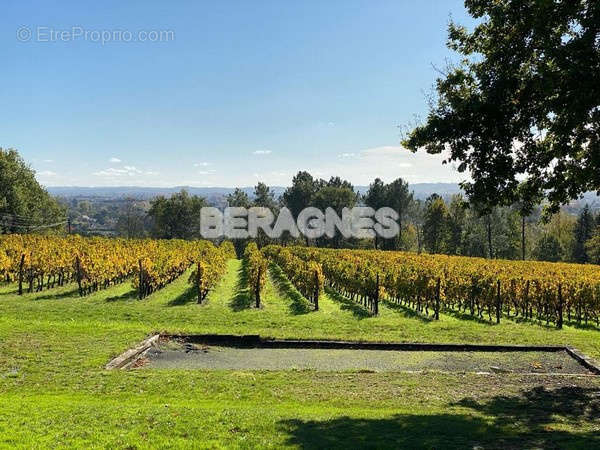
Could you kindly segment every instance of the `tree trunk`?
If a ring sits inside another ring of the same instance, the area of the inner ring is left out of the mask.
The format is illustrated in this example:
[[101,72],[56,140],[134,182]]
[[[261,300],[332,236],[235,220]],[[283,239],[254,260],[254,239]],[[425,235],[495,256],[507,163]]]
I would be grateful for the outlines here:
[[491,217],[488,213],[487,220],[487,233],[489,252],[489,258],[492,259],[494,258],[492,240],[492,239]]
[[439,320],[440,302],[440,298],[441,280],[438,276],[436,290],[436,297],[435,302],[436,300],[435,307],[435,320]]
[[526,258],[526,246],[525,227],[525,215],[522,215],[521,233],[522,235],[522,260],[524,261]]
[[23,268],[24,264],[25,254],[22,254],[20,262],[19,271],[19,283],[18,294],[22,296],[23,290],[22,286],[23,282]]
[[256,308],[260,308],[260,279],[262,275],[262,270],[259,266],[258,278],[257,276],[255,287],[255,292]]
[[398,212],[399,220],[398,218],[399,231],[397,239],[398,244],[397,247],[400,250],[402,250],[402,212],[400,209]]
[[497,288],[496,309],[496,323],[499,324],[501,319],[501,311],[502,307],[501,296],[501,283],[499,279],[497,282]]
[[202,303],[202,298],[201,281],[201,276],[199,262],[197,265],[196,279],[197,291],[197,303],[200,304]]
[[79,256],[77,256],[76,259],[76,272],[78,287],[79,295],[83,297],[83,293],[81,281],[81,269]]

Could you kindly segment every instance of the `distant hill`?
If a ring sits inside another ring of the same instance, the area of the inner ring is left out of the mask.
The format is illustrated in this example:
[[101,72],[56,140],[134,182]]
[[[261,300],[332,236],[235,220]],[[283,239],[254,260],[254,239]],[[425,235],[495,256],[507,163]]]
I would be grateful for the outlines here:
[[[233,192],[235,188],[219,187],[200,187],[180,186],[164,188],[158,187],[119,186],[115,187],[90,187],[59,186],[46,188],[52,195],[70,198],[76,197],[78,198],[119,199],[130,197],[142,200],[147,200],[160,195],[169,196],[184,189],[193,195],[198,195],[214,201]],[[409,185],[416,198],[423,199],[434,193],[446,197],[461,192],[460,187],[453,183],[417,183]],[[277,197],[283,194],[286,188],[281,186],[272,186],[271,188]],[[356,186],[355,189],[362,194],[368,190],[368,186]],[[243,187],[242,190],[252,196],[254,187]]]
[[[128,198],[146,201],[160,195],[169,196],[184,189],[193,195],[198,195],[204,197],[210,205],[221,207],[226,206],[226,196],[234,191],[234,188],[220,187],[197,187],[181,186],[165,188],[155,187],[120,186],[116,187],[48,187],[47,189],[52,195],[69,200],[87,200],[92,202],[111,203],[119,203]],[[447,201],[453,195],[461,192],[459,185],[454,183],[417,183],[409,185],[416,199],[424,200],[435,192]],[[589,205],[594,212],[600,211],[600,196],[593,192],[588,192],[580,199],[571,202],[563,208],[570,214],[578,214],[585,205]],[[277,197],[281,196],[287,187],[273,185],[271,188]],[[355,190],[362,194],[368,191],[368,186],[355,186]],[[243,187],[242,189],[252,198],[254,187]]]

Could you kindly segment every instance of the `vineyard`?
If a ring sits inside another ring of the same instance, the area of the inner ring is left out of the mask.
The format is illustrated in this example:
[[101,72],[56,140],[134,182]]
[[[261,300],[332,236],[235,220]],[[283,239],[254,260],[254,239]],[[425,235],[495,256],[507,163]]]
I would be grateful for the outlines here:
[[254,242],[250,242],[247,246],[244,252],[243,260],[244,268],[246,275],[248,287],[250,288],[251,294],[254,300],[256,307],[259,308],[261,303],[261,292],[265,285],[267,273],[268,264],[267,260]]
[[130,279],[140,299],[172,282],[192,266],[196,267],[189,281],[197,288],[199,301],[203,299],[224,273],[226,260],[233,257],[233,246],[227,241],[219,248],[207,241],[159,240],[131,240],[107,238],[86,238],[78,236],[61,237],[34,235],[7,235],[0,238],[0,276],[7,282],[17,282],[19,296],[25,291],[30,293],[65,285],[71,282],[77,282],[79,295],[83,296]]
[[[492,448],[532,447],[597,448],[600,378],[580,371],[559,353],[400,352],[383,351],[388,359],[373,367],[364,353],[340,353],[324,349],[222,349],[186,341],[174,356],[175,341],[164,342],[165,356],[182,365],[152,366],[150,355],[126,371],[105,369],[107,362],[136,348],[154,334],[265,337],[267,341],[348,341],[378,345],[382,343],[516,346],[522,348],[545,346],[574,347],[598,362],[600,358],[597,319],[598,267],[562,264],[526,263],[389,252],[248,245],[240,260],[229,241],[216,246],[207,241],[146,240],[7,235],[0,238],[0,340],[0,383],[3,391],[1,441],[10,447],[36,447],[35,440],[44,435],[48,446],[62,446],[148,447],[150,442],[171,448],[173,427],[184,436],[175,446],[188,447],[209,438],[230,448],[284,448],[290,441],[290,424],[297,424],[299,407],[314,438],[305,448],[321,448],[322,436],[332,436],[329,412],[321,429],[313,429],[329,406],[342,418],[335,434],[344,437],[352,430],[359,430],[344,441],[343,448],[355,448],[357,442],[376,442],[383,449],[391,440],[400,447],[420,448],[420,440],[434,438],[431,448],[461,448],[481,445]],[[532,417],[545,419],[535,427],[532,439],[524,441]],[[562,297],[565,327],[555,330],[556,321]],[[539,414],[548,405],[560,405],[559,414]],[[455,437],[457,429],[475,437],[471,443]],[[381,439],[381,414],[389,414]],[[485,425],[496,417],[503,426]],[[371,419],[373,431],[363,437]],[[402,441],[403,436],[417,436],[414,440]],[[546,315],[553,323],[545,327]],[[515,436],[515,423],[522,428]],[[229,366],[214,365],[225,360]]]
[[[373,315],[378,315],[380,302],[393,303],[439,320],[441,312],[450,312],[483,320],[499,322],[504,317],[519,318],[562,327],[566,319],[581,324],[600,323],[600,267],[591,265],[493,260],[452,256],[364,250],[344,250],[272,246],[259,250],[254,242],[246,246],[243,261],[248,286],[256,306],[260,308],[261,294],[268,272],[268,262],[276,263],[295,288],[318,310],[320,296],[324,291],[324,286],[361,305]],[[0,275],[5,281],[18,283],[18,294],[36,292],[76,282],[81,296],[130,280],[141,299],[169,284],[191,268],[189,282],[196,290],[198,303],[202,302],[225,273],[227,260],[235,257],[233,246],[229,241],[218,247],[207,241],[159,240],[132,240],[75,236],[59,237],[35,235],[8,235],[0,237]]]
[[323,292],[324,280],[323,272],[320,264],[314,261],[302,259],[295,255],[287,248],[276,246],[269,246],[263,250],[267,257],[279,266],[292,284],[314,307],[315,311],[319,309],[319,296]]
[[600,319],[600,267],[589,265],[495,260],[439,255],[420,255],[411,253],[362,250],[340,250],[273,246],[265,249],[265,253],[273,259],[307,298],[313,298],[315,287],[309,280],[318,278],[321,271],[329,287],[350,299],[360,303],[373,314],[377,315],[380,300],[396,303],[439,320],[440,311],[455,312],[482,319],[499,322],[503,316],[533,320],[562,327],[565,319],[587,324],[592,321],[598,326]]

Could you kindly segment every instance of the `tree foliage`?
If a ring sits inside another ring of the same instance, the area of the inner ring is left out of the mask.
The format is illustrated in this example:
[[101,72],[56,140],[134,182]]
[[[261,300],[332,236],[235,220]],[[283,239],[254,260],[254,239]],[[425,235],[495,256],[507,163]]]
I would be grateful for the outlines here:
[[207,206],[204,198],[197,196],[190,196],[184,189],[168,198],[163,196],[159,196],[152,200],[150,209],[147,214],[153,219],[154,224],[152,233],[154,237],[170,239],[174,238],[183,239],[190,239],[200,237],[200,212],[202,207]]
[[574,239],[573,253],[572,255],[573,261],[581,263],[586,263],[590,261],[587,249],[587,243],[592,237],[594,230],[594,219],[588,205],[586,205],[580,214],[577,220],[574,231]]
[[446,162],[457,162],[459,171],[469,171],[473,181],[462,183],[470,199],[487,207],[500,204],[509,205],[517,201],[527,204],[542,194],[547,194],[550,204],[549,212],[556,212],[561,205],[587,191],[600,191],[600,15],[600,2],[593,0],[570,1],[510,0],[465,0],[469,13],[480,22],[472,31],[454,23],[450,23],[448,47],[462,55],[461,61],[436,81],[436,93],[426,122],[412,130],[404,141],[404,145],[414,151],[424,149],[433,154],[448,152]]
[[35,226],[51,224],[65,219],[65,209],[35,180],[35,172],[24,161],[17,151],[13,149],[0,149],[0,220],[3,232],[26,232]]
[[399,215],[398,221],[400,232],[397,238],[391,239],[383,239],[382,249],[393,250],[404,248],[403,232],[405,227],[404,220],[413,203],[413,194],[409,189],[409,184],[400,177],[389,184],[385,184],[381,179],[376,178],[369,188],[363,199],[366,205],[371,207],[376,210],[383,207],[388,207],[394,209]]

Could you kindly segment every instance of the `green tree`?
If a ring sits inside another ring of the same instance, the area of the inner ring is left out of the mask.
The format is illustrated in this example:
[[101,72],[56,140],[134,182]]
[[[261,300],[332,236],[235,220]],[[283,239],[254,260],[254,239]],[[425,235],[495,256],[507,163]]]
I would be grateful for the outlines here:
[[592,237],[588,240],[586,244],[586,248],[590,263],[595,264],[600,264],[600,226],[598,226],[595,231]]
[[[319,187],[319,183],[306,171],[300,171],[292,178],[292,185],[285,190],[282,196],[282,204],[289,209],[293,217],[297,219],[301,211],[311,205],[314,199],[314,197]],[[306,238],[306,244],[309,245],[309,238]]]
[[[273,192],[265,183],[259,182],[254,189],[254,195],[253,206],[267,208],[273,213],[276,218],[277,214],[277,203]],[[258,247],[261,248],[272,242],[263,230],[258,230],[258,234],[256,240]]]
[[566,261],[572,260],[573,250],[575,242],[574,236],[575,236],[574,230],[576,222],[576,218],[569,214],[559,211],[558,213],[554,214],[548,222],[543,224],[542,228],[544,233],[548,233],[558,240],[563,251],[561,260]]
[[411,204],[407,212],[407,218],[409,222],[414,228],[416,241],[417,251],[419,253],[421,253],[424,245],[423,238],[423,226],[425,218],[425,205],[423,201],[419,199],[415,199]]
[[190,196],[187,191],[183,190],[167,198],[161,195],[151,201],[150,208],[147,215],[153,220],[152,235],[157,238],[163,238],[170,239],[174,238],[183,239],[191,239],[200,237],[200,212],[202,207],[207,206],[205,199],[198,196]]
[[513,1],[465,0],[468,13],[479,21],[473,32],[452,22],[449,26],[449,48],[462,56],[461,61],[447,70],[443,77],[437,79],[436,92],[426,122],[410,131],[402,143],[412,151],[423,149],[430,153],[438,154],[448,150],[447,162],[457,162],[459,171],[469,171],[472,182],[462,184],[470,200],[486,206],[509,205],[519,200],[530,202],[546,193],[550,203],[549,213],[556,212],[561,205],[587,191],[600,191],[600,64],[600,48],[598,37],[600,18],[600,4],[597,0]]
[[467,218],[467,211],[465,201],[461,194],[457,194],[452,197],[448,210],[448,222],[447,226],[448,230],[447,245],[447,252],[450,254],[462,254],[463,250],[463,232]]
[[521,227],[522,221],[522,217],[518,208],[512,207],[495,208],[491,216],[494,230],[493,242],[494,254],[494,258],[509,259],[520,259],[522,255]]
[[[382,248],[390,250],[402,249],[404,241],[402,234],[405,228],[404,219],[408,213],[413,200],[413,194],[409,190],[408,183],[399,178],[389,184],[385,184],[381,179],[377,178],[370,186],[364,197],[365,204],[376,210],[383,207],[388,207],[394,209],[398,214],[399,235],[392,239],[387,239],[382,242]],[[375,244],[378,248],[378,239],[376,238]]]
[[519,212],[521,223],[521,259],[526,260],[527,246],[526,237],[527,235],[526,230],[527,220],[532,214],[537,205],[539,205],[543,199],[539,193],[536,196],[536,192],[528,193],[529,185],[521,183],[518,188],[518,196],[519,200],[515,205]]
[[395,210],[398,214],[399,234],[396,239],[388,240],[383,241],[387,249],[402,249],[403,238],[402,235],[404,223],[403,219],[406,215],[413,201],[413,193],[409,191],[409,184],[400,178],[398,178],[388,185],[386,186],[387,196],[387,206]]
[[586,245],[589,239],[591,239],[595,227],[594,220],[589,208],[589,205],[586,204],[578,218],[574,230],[574,243],[572,256],[574,261],[580,263],[587,263],[591,260],[588,254]]
[[474,257],[484,257],[489,256],[487,236],[487,229],[486,225],[478,213],[471,208],[470,207],[467,211],[465,223],[463,229],[463,242],[462,255]]
[[533,257],[537,260],[556,262],[561,260],[563,253],[563,249],[558,239],[554,236],[550,234],[544,234],[536,243],[533,250]]
[[[235,207],[250,208],[252,205],[249,197],[247,193],[237,187],[232,194],[227,195],[227,202],[229,207]],[[236,254],[238,258],[242,258],[246,246],[250,240],[248,239],[234,239],[233,243]]]
[[[17,151],[13,149],[0,149],[0,228],[3,233],[25,233],[31,231],[54,231],[66,229],[65,223],[66,209],[39,184],[35,178],[35,172],[24,161]],[[47,226],[56,223],[61,224],[51,227]]]
[[[376,178],[369,186],[368,190],[365,194],[363,200],[366,205],[376,210],[381,208],[387,206],[387,191],[385,183],[379,178]],[[374,245],[376,249],[379,248],[379,239],[377,235],[374,240]]]
[[[358,197],[353,186],[349,181],[342,180],[338,177],[333,177],[327,182],[319,182],[320,187],[314,195],[313,206],[314,206],[324,211],[328,208],[332,208],[341,218],[343,208],[352,208],[357,205]],[[341,248],[343,241],[343,237],[340,233],[336,233],[333,239],[322,238],[318,240],[318,245],[328,245],[337,248]]]
[[140,238],[145,236],[145,225],[146,213],[141,202],[138,202],[133,199],[127,199],[120,211],[117,220],[117,230],[120,235],[130,239],[133,238]]
[[426,200],[425,211],[425,215],[423,227],[423,238],[425,246],[428,252],[435,254],[444,252],[444,242],[446,238],[448,215],[448,210],[444,201],[439,195],[433,194]]
[[227,198],[227,203],[229,207],[241,207],[248,208],[252,205],[249,197],[247,193],[242,190],[236,187],[233,193],[227,195],[226,200]]
[[259,182],[254,189],[254,195],[253,206],[268,208],[274,213],[276,212],[277,202],[276,202],[274,193],[265,183]]
[[292,186],[285,190],[282,197],[283,203],[291,212],[294,217],[297,218],[299,213],[308,206],[310,206],[318,189],[318,183],[308,172],[302,171],[292,178]]

